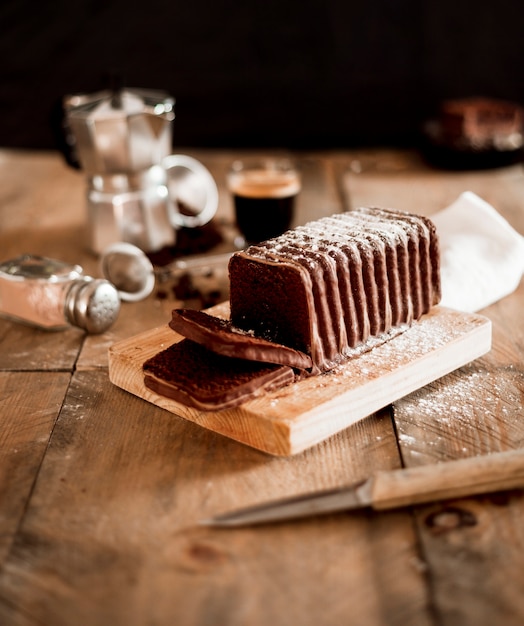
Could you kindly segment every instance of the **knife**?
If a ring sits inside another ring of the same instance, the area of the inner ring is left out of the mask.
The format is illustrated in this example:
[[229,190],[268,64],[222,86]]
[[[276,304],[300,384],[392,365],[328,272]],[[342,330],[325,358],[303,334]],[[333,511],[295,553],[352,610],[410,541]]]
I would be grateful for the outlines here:
[[513,450],[413,468],[377,472],[367,479],[348,486],[313,492],[289,498],[275,500],[225,513],[200,521],[201,526],[234,527],[262,524],[344,511],[370,508],[379,511],[511,489],[524,487],[524,449]]

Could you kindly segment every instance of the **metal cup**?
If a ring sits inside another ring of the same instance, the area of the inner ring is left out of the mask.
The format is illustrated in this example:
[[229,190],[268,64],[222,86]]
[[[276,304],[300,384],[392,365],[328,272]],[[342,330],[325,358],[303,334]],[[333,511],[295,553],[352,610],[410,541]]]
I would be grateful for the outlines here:
[[212,219],[218,207],[218,189],[210,172],[198,160],[186,155],[170,155],[164,159],[160,165],[155,165],[142,172],[129,174],[96,175],[89,178],[87,196],[89,241],[91,249],[99,255],[110,245],[117,242],[130,243],[147,252],[153,252],[175,244],[177,230],[183,227],[194,228],[202,226]]

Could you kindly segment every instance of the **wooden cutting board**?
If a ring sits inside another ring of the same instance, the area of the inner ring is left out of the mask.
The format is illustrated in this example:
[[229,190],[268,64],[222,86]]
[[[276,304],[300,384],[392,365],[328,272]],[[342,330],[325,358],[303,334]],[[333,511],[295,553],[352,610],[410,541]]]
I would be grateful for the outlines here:
[[[329,373],[303,380],[230,409],[218,411],[203,411],[188,407],[152,392],[143,383],[142,365],[147,359],[182,338],[166,324],[114,344],[109,350],[109,377],[113,384],[155,405],[211,430],[273,455],[286,456],[298,453],[324,440],[354,423],[421,387],[487,353],[491,347],[491,321],[484,316],[460,312],[435,306],[431,312],[400,335],[345,363]],[[207,312],[224,317],[228,315],[227,304],[221,304]]]

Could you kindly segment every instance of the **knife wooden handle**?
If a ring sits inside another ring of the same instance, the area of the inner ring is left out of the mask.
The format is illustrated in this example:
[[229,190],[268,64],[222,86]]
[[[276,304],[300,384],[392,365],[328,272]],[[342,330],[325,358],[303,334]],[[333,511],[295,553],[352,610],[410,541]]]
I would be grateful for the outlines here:
[[457,498],[479,494],[524,487],[524,449],[514,450],[408,469],[378,472],[372,479],[371,492],[372,507],[381,510],[441,500]]

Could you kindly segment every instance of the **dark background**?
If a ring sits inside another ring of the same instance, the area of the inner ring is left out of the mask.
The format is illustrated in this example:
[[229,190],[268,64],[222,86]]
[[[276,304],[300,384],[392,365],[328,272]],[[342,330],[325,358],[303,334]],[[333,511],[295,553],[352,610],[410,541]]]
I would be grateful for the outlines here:
[[95,91],[106,86],[109,74],[121,73],[127,86],[164,89],[176,98],[175,145],[220,147],[273,146],[296,148],[351,147],[365,145],[404,145],[416,142],[421,124],[444,98],[482,94],[524,103],[524,2],[520,0],[481,2],[402,0],[324,1],[160,0],[140,4],[118,0],[4,0],[0,6],[0,147],[52,148],[56,145],[50,120],[63,94]]

